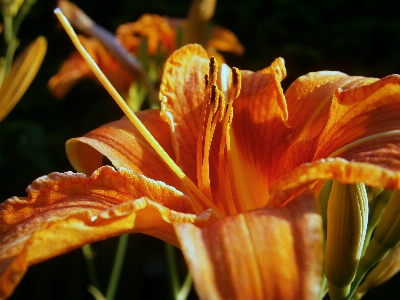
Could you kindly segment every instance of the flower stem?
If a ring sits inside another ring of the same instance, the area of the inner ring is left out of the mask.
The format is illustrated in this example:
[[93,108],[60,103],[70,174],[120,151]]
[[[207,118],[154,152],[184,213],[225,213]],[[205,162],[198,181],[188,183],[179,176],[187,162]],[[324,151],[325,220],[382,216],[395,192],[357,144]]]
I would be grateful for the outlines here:
[[176,299],[179,300],[186,300],[191,289],[192,285],[192,278],[190,274],[191,273],[188,273],[181,288],[180,289],[178,294],[177,295]]
[[187,297],[191,289],[192,283],[192,279],[189,273],[187,275],[182,286],[180,286],[179,281],[179,276],[177,267],[177,263],[174,246],[168,243],[164,243],[165,247],[165,251],[167,263],[168,272],[170,284],[171,284],[172,296],[174,300],[183,300],[187,299]]
[[5,10],[2,11],[4,26],[4,37],[5,43],[7,48],[5,56],[5,76],[10,71],[14,58],[15,51],[19,45],[19,41],[17,37],[20,26],[23,20],[30,10],[32,6],[37,0],[25,0],[18,12],[16,16],[11,15]]
[[19,43],[14,33],[13,24],[13,18],[11,15],[7,14],[3,14],[4,26],[4,37],[5,43],[7,48],[5,58],[5,74],[6,76],[11,68],[11,67],[13,60],[15,51],[18,46]]
[[94,259],[94,254],[91,248],[90,244],[85,244],[87,245],[82,246],[82,249],[83,253],[86,263],[88,271],[89,279],[92,285],[98,290],[100,290],[100,286],[95,266]]
[[166,242],[164,244],[165,252],[167,263],[168,275],[171,286],[172,293],[173,299],[176,299],[177,295],[179,291],[179,284],[178,271],[176,265],[176,259],[174,251],[174,246]]
[[113,300],[115,296],[117,289],[120,276],[127,247],[129,238],[129,234],[124,234],[119,237],[119,240],[116,254],[113,267],[110,278],[106,294],[106,299],[109,300]]

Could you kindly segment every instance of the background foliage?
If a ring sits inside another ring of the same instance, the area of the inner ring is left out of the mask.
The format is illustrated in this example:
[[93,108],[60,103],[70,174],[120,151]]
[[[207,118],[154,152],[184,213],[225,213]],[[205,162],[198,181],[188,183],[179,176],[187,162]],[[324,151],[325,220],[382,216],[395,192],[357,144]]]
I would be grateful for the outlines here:
[[[379,77],[400,72],[400,2],[385,0],[348,1],[340,0],[315,1],[277,0],[252,0],[244,1],[218,0],[214,22],[234,31],[246,49],[244,57],[226,56],[228,63],[241,69],[257,70],[266,67],[278,56],[285,58],[288,76],[283,83],[285,88],[298,76],[317,70],[338,70],[353,75]],[[61,63],[73,49],[72,44],[58,24],[53,12],[56,0],[38,0],[22,25],[20,33],[21,49],[39,35],[45,36],[49,43],[48,51],[41,70],[26,94],[14,110],[0,125],[0,199],[4,200],[14,195],[24,196],[26,186],[36,178],[54,171],[64,172],[72,169],[66,158],[64,144],[68,138],[79,136],[107,122],[117,119],[123,115],[105,91],[94,82],[83,81],[61,101],[55,100],[47,90],[47,81],[58,69]],[[79,249],[71,253],[33,267],[28,272],[12,299],[92,299],[86,289],[88,280],[82,255]],[[138,299],[164,299],[168,297],[168,285],[166,277],[162,242],[142,235],[136,235],[131,237],[117,299],[133,298]],[[115,30],[119,24],[135,20],[145,12],[184,18],[191,0],[122,0],[110,1],[102,0],[92,1],[76,0],[77,4],[98,23],[111,31]],[[116,240],[112,239],[95,245],[100,279],[106,286]],[[399,275],[387,284],[369,293],[365,299],[397,299]]]

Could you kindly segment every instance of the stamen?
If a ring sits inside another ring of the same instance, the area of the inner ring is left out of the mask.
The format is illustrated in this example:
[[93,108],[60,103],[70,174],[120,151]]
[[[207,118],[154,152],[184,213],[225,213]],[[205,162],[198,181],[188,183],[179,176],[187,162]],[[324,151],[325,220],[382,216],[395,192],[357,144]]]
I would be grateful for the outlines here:
[[241,82],[242,84],[241,78],[241,74],[239,70],[235,67],[233,67],[232,70],[232,87],[233,89],[232,94],[233,94],[232,98],[235,99],[239,96],[241,89]]
[[205,96],[201,121],[202,119],[204,125],[199,133],[197,145],[197,172],[198,184],[201,191],[212,201],[213,197],[211,189],[210,174],[210,153],[214,132],[221,115],[221,105],[225,105],[225,99],[222,97],[217,85],[218,65],[214,57],[211,57],[209,64],[209,74],[205,76],[206,89],[205,90]]
[[[218,206],[222,208],[227,215],[232,215],[242,210],[239,199],[238,192],[234,184],[235,178],[233,173],[231,147],[230,132],[233,116],[233,100],[238,97],[241,89],[241,73],[237,68],[233,68],[231,73],[229,66],[228,68],[224,63],[221,67],[221,77],[217,81],[218,67],[216,60],[212,57],[209,63],[209,74],[205,76],[205,83],[206,89],[205,98],[203,106],[202,117],[203,126],[199,134],[197,146],[197,166],[199,186],[201,191],[212,201]],[[218,164],[217,168],[218,176],[218,191],[212,191],[210,181],[210,153],[216,126],[221,126],[221,137],[219,141]],[[213,192],[217,193],[217,199],[213,199]],[[217,82],[221,85],[222,90],[219,89]],[[231,85],[229,90],[228,84],[229,80]]]
[[218,121],[221,123],[225,115],[227,107],[224,93],[221,91],[219,91],[219,105],[220,107],[219,112],[219,116]]
[[[230,98],[224,109],[224,115],[221,115],[221,122],[223,123],[221,140],[220,143],[218,171],[219,175],[219,186],[225,200],[223,204],[224,210],[230,214],[242,211],[244,209],[241,204],[234,173],[233,162],[231,147],[231,141],[230,132],[233,116],[233,101],[239,96],[241,89],[241,74],[238,68],[234,68],[230,69],[224,64],[221,69],[221,73],[225,73],[221,77],[221,83],[223,91],[223,94]],[[229,94],[228,92],[227,79],[230,79],[230,85],[231,83]]]
[[205,90],[207,90],[209,82],[209,75],[207,74],[205,74]]
[[212,196],[210,179],[209,166],[209,158],[212,140],[215,130],[216,125],[215,118],[213,118],[214,113],[214,109],[211,105],[208,115],[206,126],[205,125],[204,140],[203,153],[201,171],[201,181],[199,185],[201,191],[211,200],[213,199]]
[[217,84],[218,66],[218,64],[215,58],[216,57],[211,56],[209,66],[209,72],[210,80],[211,84]]
[[219,186],[224,199],[224,209],[227,213],[231,215],[236,213],[241,210],[241,208],[238,200],[237,193],[235,186],[231,184],[232,180],[231,181],[232,176],[231,175],[232,171],[231,164],[232,160],[230,150],[230,129],[232,121],[233,113],[233,101],[229,101],[229,102],[226,108],[225,119],[224,117],[223,124],[222,135],[220,143],[218,172],[219,176]]
[[213,115],[216,113],[219,107],[219,92],[218,88],[216,84],[212,84],[211,89],[210,104],[213,109]]
[[171,158],[165,151],[158,142],[141,122],[118,93],[87,52],[80,42],[69,22],[60,9],[56,8],[54,11],[76,48],[85,60],[90,68],[115,101],[131,122],[163,160],[178,177],[188,189],[189,194],[200,201],[200,203],[196,201],[191,201],[197,214],[204,211],[204,208],[212,208],[217,214],[221,215],[221,211],[207,198]]

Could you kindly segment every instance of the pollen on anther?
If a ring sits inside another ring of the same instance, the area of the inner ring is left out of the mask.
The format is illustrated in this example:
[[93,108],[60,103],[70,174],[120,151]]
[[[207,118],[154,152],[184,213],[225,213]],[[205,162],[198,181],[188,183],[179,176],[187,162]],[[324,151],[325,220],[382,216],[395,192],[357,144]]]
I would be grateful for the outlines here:
[[232,69],[232,81],[233,95],[233,99],[237,98],[239,96],[241,89],[241,74],[238,68],[234,67]]
[[214,106],[213,111],[214,114],[218,108],[219,104],[218,101],[219,96],[219,92],[218,88],[216,84],[212,84],[211,88],[210,101],[211,105],[213,105]]
[[211,56],[209,64],[209,73],[211,84],[216,84],[217,82],[218,68],[218,64],[215,58],[216,57]]
[[209,81],[209,75],[207,74],[205,74],[205,90],[207,90]]

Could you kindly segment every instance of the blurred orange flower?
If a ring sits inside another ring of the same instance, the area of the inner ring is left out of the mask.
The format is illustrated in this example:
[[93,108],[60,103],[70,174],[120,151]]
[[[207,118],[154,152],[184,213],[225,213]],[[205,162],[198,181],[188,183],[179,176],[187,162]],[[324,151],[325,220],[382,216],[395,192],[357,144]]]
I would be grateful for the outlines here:
[[[182,19],[163,17],[153,14],[145,14],[135,22],[123,24],[117,28],[115,38],[125,49],[128,52],[134,56],[138,55],[140,46],[145,37],[147,40],[147,53],[151,58],[157,55],[158,51],[167,57],[173,53],[181,45],[178,45],[178,34],[184,34],[186,21]],[[80,36],[81,41],[92,56],[96,63],[109,79],[121,95],[126,96],[130,85],[135,78],[106,50],[99,41],[94,38],[86,38]],[[48,84],[49,89],[56,98],[63,98],[68,91],[80,80],[84,78],[96,79],[94,75],[80,55],[76,51],[65,61],[58,73],[51,78]],[[219,61],[223,61],[222,56],[216,51],[230,52],[240,55],[244,53],[244,49],[235,35],[227,29],[213,25],[211,35],[205,46],[210,55],[218,56]],[[81,12],[76,6],[66,1],[59,1],[62,8],[67,9],[72,13]]]
[[[125,70],[97,39],[93,38],[88,38],[83,36],[79,36],[80,41],[85,48],[90,54],[94,61],[107,77],[120,94],[126,95],[130,85],[134,78],[130,73]],[[55,97],[60,99],[64,97],[76,83],[84,78],[97,79],[84,60],[78,52],[74,52],[70,56],[63,64],[57,74],[51,77],[48,83],[48,86],[50,90]]]

